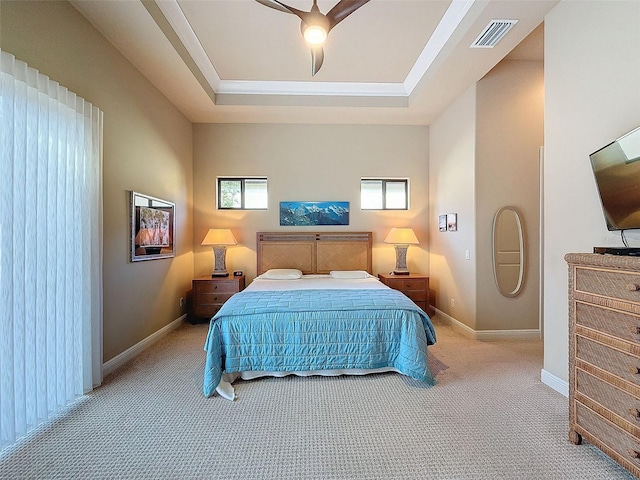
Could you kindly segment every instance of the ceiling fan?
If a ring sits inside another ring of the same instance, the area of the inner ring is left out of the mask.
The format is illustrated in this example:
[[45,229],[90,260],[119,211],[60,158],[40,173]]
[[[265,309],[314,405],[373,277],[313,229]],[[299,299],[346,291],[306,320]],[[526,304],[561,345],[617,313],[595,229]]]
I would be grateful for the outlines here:
[[317,5],[317,0],[313,0],[313,4],[309,12],[303,11],[287,5],[278,0],[255,0],[259,3],[268,7],[287,13],[293,14],[297,16],[301,19],[301,31],[311,50],[312,62],[312,77],[318,72],[323,64],[324,56],[322,45],[330,30],[356,10],[368,2],[370,0],[341,0],[325,15],[321,13]]

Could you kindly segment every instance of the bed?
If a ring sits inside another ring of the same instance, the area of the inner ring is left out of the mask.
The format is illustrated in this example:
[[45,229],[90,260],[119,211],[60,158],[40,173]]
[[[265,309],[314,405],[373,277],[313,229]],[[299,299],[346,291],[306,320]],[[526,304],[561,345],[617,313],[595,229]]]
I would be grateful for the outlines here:
[[206,357],[203,390],[206,397],[216,393],[230,400],[236,399],[233,383],[237,378],[252,379],[264,376],[305,375],[356,375],[394,371],[431,385],[435,382],[428,368],[427,347],[436,342],[435,331],[428,316],[407,297],[400,292],[389,288],[371,274],[371,232],[328,233],[260,232],[257,236],[258,275],[245,290],[232,296],[211,320],[205,346]]

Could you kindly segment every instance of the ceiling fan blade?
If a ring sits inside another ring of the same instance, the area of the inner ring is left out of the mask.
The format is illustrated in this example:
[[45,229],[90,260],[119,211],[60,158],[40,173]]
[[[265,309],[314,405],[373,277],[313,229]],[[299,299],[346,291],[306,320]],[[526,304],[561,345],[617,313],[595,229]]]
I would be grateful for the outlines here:
[[315,46],[311,48],[312,66],[312,77],[319,71],[322,66],[324,58],[324,52],[322,46]]
[[340,0],[326,15],[329,21],[329,31],[349,15],[359,8],[365,4],[369,2],[369,0]]
[[287,13],[294,14],[303,19],[303,16],[308,13],[287,5],[283,3],[278,0],[254,0],[263,5],[273,9]]

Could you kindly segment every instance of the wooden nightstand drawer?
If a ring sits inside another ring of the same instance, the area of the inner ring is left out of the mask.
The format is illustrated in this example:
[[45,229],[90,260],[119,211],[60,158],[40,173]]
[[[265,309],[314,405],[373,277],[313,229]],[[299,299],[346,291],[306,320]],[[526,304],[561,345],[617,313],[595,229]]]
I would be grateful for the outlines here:
[[228,281],[198,281],[194,283],[194,291],[198,294],[206,294],[229,293],[233,294],[239,291],[237,282],[233,281]]
[[429,277],[417,274],[403,275],[379,274],[378,276],[381,282],[390,287],[403,293],[418,305],[423,310],[426,312],[429,305]]
[[222,306],[223,304],[222,303],[218,304],[202,305],[194,306],[193,311],[193,316],[200,318],[210,318],[214,316]]
[[192,301],[191,310],[189,314],[190,323],[196,323],[196,319],[209,319],[215,315],[225,302],[235,294],[241,291],[245,288],[245,276],[237,276],[232,277],[203,277],[192,280]]
[[234,293],[198,293],[197,295],[198,299],[198,303],[204,305],[208,305],[221,304],[228,300]]
[[413,300],[415,302],[423,302],[427,300],[427,293],[426,289],[422,290],[403,290],[402,292],[407,296]]
[[394,289],[399,290],[403,292],[416,291],[421,291],[425,292],[427,288],[427,280],[422,278],[413,279],[409,278],[404,279],[398,278],[391,278],[384,282],[390,287]]

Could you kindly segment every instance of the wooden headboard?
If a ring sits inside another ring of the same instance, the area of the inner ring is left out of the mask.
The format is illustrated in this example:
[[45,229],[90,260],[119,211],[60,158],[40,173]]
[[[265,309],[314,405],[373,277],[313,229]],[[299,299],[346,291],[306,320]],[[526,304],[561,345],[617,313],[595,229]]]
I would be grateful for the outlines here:
[[261,274],[272,268],[295,268],[300,270],[305,274],[327,274],[333,270],[364,270],[372,274],[372,232],[257,232],[257,275]]

